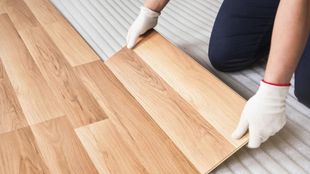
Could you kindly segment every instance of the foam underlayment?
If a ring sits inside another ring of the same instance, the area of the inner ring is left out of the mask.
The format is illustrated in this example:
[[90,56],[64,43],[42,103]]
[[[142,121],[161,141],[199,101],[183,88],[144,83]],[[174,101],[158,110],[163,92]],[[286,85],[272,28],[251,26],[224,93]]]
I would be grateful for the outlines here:
[[[207,53],[211,29],[222,0],[175,0],[170,2],[163,12],[160,18],[159,24],[155,29],[170,41],[186,52],[197,61],[213,72],[225,82],[243,96],[248,99],[257,89],[264,72],[264,62],[250,69],[234,73],[221,73],[212,69],[208,60]],[[254,150],[243,148],[238,152],[218,167],[213,173],[227,174],[234,173],[255,173],[259,174],[270,173],[296,173],[301,174],[310,172],[310,109],[297,102],[296,98],[293,93],[295,87],[292,86],[287,102],[287,114],[289,119],[287,124],[282,131],[268,141],[259,148]],[[139,12],[139,8],[142,4],[144,0],[51,0],[54,4],[85,39],[103,60],[105,60],[125,45],[125,38],[128,28]]]

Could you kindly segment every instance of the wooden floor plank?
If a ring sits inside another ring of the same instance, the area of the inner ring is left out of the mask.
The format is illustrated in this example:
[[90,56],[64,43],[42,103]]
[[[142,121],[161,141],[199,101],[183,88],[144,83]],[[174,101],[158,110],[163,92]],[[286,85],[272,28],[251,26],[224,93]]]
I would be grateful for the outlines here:
[[130,150],[126,143],[122,139],[119,133],[110,120],[106,120],[87,126],[77,129],[76,131],[81,141],[84,145],[94,162],[101,174],[146,174],[148,173],[144,167],[141,164],[135,155]]
[[159,34],[155,32],[152,32],[138,44],[133,50],[158,74],[177,92],[188,102],[229,141],[237,147],[239,147],[246,143],[248,138],[246,136],[239,140],[235,140],[231,138],[231,134],[238,123],[241,112],[245,103],[245,99],[243,98],[208,71],[179,49],[173,45]]
[[0,15],[0,56],[9,78],[11,82],[19,102],[24,112],[26,118],[29,124],[33,124],[47,120],[64,115],[61,105],[57,102],[56,98],[50,89],[28,51],[14,27],[12,23],[7,15]]
[[60,14],[51,3],[50,1],[46,0],[25,0],[26,3],[31,10],[39,21],[40,23],[45,29],[59,48],[63,54],[70,64],[71,66],[75,66],[95,61],[100,59],[93,50],[84,40],[79,34]]
[[18,30],[22,30],[26,28],[38,26],[39,24],[33,14],[23,0],[1,0],[4,2],[1,5],[4,11],[7,13],[14,24],[16,29]]
[[58,21],[62,21],[66,20],[58,10],[52,5],[50,0],[23,0],[31,10],[31,12],[35,15],[37,19],[40,23],[42,25],[47,25]]
[[88,91],[76,76],[74,73],[72,68],[59,50],[42,27],[37,27],[24,30],[19,32],[35,62],[37,63],[38,67],[47,81],[48,85],[55,94],[59,102],[64,106],[64,110],[67,116],[74,127],[74,128],[102,120],[106,118],[105,114],[95,99]]
[[4,6],[5,8],[4,4],[6,0],[0,0],[0,15],[6,13]]
[[224,159],[229,154],[236,148],[232,145],[205,120],[186,102],[139,58],[133,51],[123,48],[123,49],[110,58],[106,63],[107,65],[116,76],[124,85],[128,90],[153,118],[157,124],[161,127],[177,146],[193,164],[201,174],[207,172]]
[[7,76],[4,69],[1,59],[0,60],[0,80],[3,80],[6,76],[7,78]]
[[2,133],[11,131],[27,126],[28,124],[17,99],[15,93],[6,73],[1,61],[0,59],[0,134]]
[[69,122],[65,117],[60,117],[55,119],[31,126],[32,130],[38,146],[40,152],[44,161],[48,167],[51,173],[56,174],[78,173],[79,174],[94,174],[98,173],[95,167],[87,154]]
[[[149,173],[156,173],[191,174],[198,173],[181,152],[177,148],[173,143],[151,118],[120,82],[115,77],[102,61],[97,61],[91,63],[75,67],[76,72],[83,82],[96,98],[109,117],[109,119],[115,126],[123,139],[141,162]],[[97,134],[101,134],[101,132],[96,132]]]
[[68,23],[63,21],[60,21],[47,25],[44,27],[55,43],[59,48],[64,55],[66,59],[67,59],[71,66],[75,66],[87,63],[98,60],[100,60],[100,59],[92,49],[74,29]]
[[35,143],[34,137],[29,127],[25,127],[27,128],[22,128],[12,132],[1,134],[0,135],[0,174],[38,174],[48,174],[50,173],[47,167],[44,163],[38,151],[38,149]]

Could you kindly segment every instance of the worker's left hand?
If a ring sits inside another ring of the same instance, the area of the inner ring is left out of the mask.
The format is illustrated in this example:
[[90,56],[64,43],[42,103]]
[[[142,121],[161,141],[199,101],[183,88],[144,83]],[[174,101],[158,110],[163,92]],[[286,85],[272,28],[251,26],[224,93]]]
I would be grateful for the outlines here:
[[153,11],[150,9],[145,7],[141,7],[140,10],[140,12],[138,16],[130,27],[126,38],[127,42],[127,48],[131,49],[132,48],[135,46],[139,36],[143,34],[156,26],[158,21],[158,17],[160,16],[160,13]]
[[249,99],[244,108],[238,125],[232,135],[233,138],[240,139],[249,129],[249,139],[248,148],[257,148],[271,136],[272,136],[285,126],[286,120],[285,107],[286,103],[285,101],[288,94],[289,86],[277,86],[271,85],[261,81],[260,87],[255,95]]

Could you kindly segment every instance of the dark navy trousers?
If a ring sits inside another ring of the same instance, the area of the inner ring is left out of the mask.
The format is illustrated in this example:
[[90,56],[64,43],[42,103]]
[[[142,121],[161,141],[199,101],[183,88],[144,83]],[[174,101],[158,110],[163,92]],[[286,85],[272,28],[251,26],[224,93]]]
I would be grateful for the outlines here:
[[[260,59],[266,56],[269,52],[273,25],[277,9],[279,4],[279,0],[224,0],[222,5],[216,18],[210,40],[209,51],[209,58],[212,65],[220,71],[229,72],[241,70],[247,68],[252,65]],[[295,94],[299,101],[309,107],[310,107],[310,38],[308,41],[295,73]]]

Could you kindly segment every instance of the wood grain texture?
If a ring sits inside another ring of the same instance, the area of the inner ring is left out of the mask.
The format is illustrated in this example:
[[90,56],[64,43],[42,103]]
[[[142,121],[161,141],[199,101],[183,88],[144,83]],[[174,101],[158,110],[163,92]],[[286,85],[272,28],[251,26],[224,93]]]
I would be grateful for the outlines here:
[[[118,130],[121,137],[135,154],[141,163],[149,173],[162,173],[187,174],[198,173],[181,152],[177,148],[164,132],[159,128],[157,124],[153,121],[149,115],[131,95],[106,66],[102,61],[97,61],[91,63],[75,67],[76,72],[83,82],[92,93],[105,111],[115,126]],[[98,154],[95,150],[92,154]],[[97,134],[101,134],[101,132],[94,132]],[[100,164],[98,161],[98,168],[100,168]],[[91,151],[90,147],[87,148]]]
[[33,124],[64,115],[64,113],[56,98],[50,89],[28,51],[14,27],[12,23],[7,15],[0,15],[0,56],[9,78],[12,84],[14,91],[23,110],[26,118],[29,124]]
[[3,2],[2,7],[4,12],[8,13],[18,31],[32,27],[38,26],[40,25],[45,28],[48,33],[64,55],[70,64],[70,65],[74,66],[94,61],[100,59],[96,54],[83,39],[74,29],[60,14],[51,3],[50,1],[46,0],[26,0],[24,3],[24,0],[1,0],[5,2]]
[[53,6],[49,0],[23,0],[27,5],[30,9],[33,14],[34,14],[41,25],[45,25],[53,23],[58,21],[62,21],[66,20],[58,10]]
[[156,123],[162,128],[169,137],[183,153],[190,160],[200,173],[208,172],[211,169],[235,149],[234,147],[205,120],[168,85],[143,62],[133,51],[123,48],[123,49],[110,58],[106,63],[106,64],[127,89],[151,116]]
[[22,128],[12,132],[0,134],[0,173],[3,174],[50,174],[49,170],[43,162],[38,150],[37,146],[36,146],[34,137],[29,127],[25,128]]
[[95,99],[88,91],[76,76],[73,71],[72,67],[70,65],[42,27],[36,27],[25,30],[19,32],[33,58],[34,59],[52,91],[54,92],[59,102],[64,106],[64,111],[74,128],[102,120],[106,118],[105,114]]
[[5,72],[4,67],[3,67],[1,59],[0,60],[0,80],[2,80],[6,77],[8,76],[5,74]]
[[137,158],[130,150],[125,142],[121,137],[119,133],[110,120],[106,120],[75,130],[82,142],[95,163],[100,173],[105,174],[145,174],[149,173],[141,164]]
[[70,64],[71,66],[75,66],[87,63],[98,60],[100,60],[100,59],[96,54],[83,39],[72,27],[71,25],[64,21],[59,21],[45,26],[44,27],[54,42],[58,47],[61,51]]
[[193,174],[210,172],[245,143],[247,138],[238,141],[230,140],[230,133],[239,119],[239,115],[245,101],[228,87],[157,33],[152,31],[141,41],[133,51],[125,48],[116,54],[106,63],[102,62],[90,47],[54,7],[49,0],[0,0],[0,43],[0,173],[42,173],[115,174],[124,173]]
[[0,134],[6,132],[12,131],[16,129],[24,127],[28,125],[24,115],[23,116],[22,110],[17,99],[13,88],[10,82],[3,66],[1,60],[0,61]]
[[98,173],[90,159],[79,140],[72,127],[65,117],[61,117],[54,119],[35,125],[31,127],[39,149],[41,154],[44,161],[48,167],[51,173],[56,174],[78,173],[81,174],[94,174]]
[[0,15],[6,13],[5,9],[5,5],[3,4],[5,4],[5,0],[0,0]]
[[239,140],[235,140],[231,138],[231,134],[238,123],[241,112],[246,101],[239,95],[208,71],[179,49],[173,45],[156,32],[151,32],[134,48],[134,52],[138,54],[143,60],[147,64],[178,93],[189,103],[229,141],[237,147],[245,144],[248,138],[246,136]]
[[39,24],[33,14],[23,0],[2,0],[3,2],[2,6],[3,10],[4,11],[8,14],[11,20],[14,24],[16,29],[18,30],[22,30],[25,28],[38,26]]

